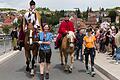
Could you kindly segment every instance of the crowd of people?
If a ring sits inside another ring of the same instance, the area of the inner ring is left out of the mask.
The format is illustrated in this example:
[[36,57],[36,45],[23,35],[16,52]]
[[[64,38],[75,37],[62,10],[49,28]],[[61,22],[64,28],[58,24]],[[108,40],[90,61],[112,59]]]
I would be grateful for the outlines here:
[[[119,54],[120,54],[119,51],[119,46],[118,46],[120,41],[119,38],[118,33],[119,35],[119,28],[117,28],[114,26],[108,26],[107,28],[99,27],[94,28],[90,25],[89,27],[91,30],[93,37],[94,35],[96,39],[94,45],[95,43],[94,48],[94,52],[95,54],[97,50],[97,53],[101,53],[111,55],[109,56],[114,58],[113,59],[117,60],[116,63],[117,65],[118,63],[118,59],[120,59]],[[82,36],[88,35],[87,28],[86,30],[86,34],[82,33],[81,32],[80,28],[78,31],[77,29],[76,37],[78,41],[77,40],[76,47],[77,45],[76,52],[76,59],[79,59],[79,56],[81,61],[82,61],[82,54],[81,56],[82,52],[82,46],[80,46],[84,44],[84,38],[86,38]],[[79,53],[80,50],[80,55]]]

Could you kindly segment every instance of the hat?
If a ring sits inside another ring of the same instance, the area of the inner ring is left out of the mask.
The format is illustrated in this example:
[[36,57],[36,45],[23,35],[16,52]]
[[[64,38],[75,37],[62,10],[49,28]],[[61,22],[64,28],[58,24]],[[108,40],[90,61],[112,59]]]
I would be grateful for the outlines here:
[[31,0],[30,3],[30,5],[35,5],[35,1]]

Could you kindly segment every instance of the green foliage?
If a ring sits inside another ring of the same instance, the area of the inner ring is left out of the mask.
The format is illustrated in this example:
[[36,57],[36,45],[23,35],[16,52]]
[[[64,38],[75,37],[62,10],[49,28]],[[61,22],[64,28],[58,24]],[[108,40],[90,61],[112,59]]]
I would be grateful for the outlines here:
[[21,23],[22,23],[21,19],[18,19],[18,21],[14,23],[13,22],[13,26],[18,27],[20,27]]
[[109,15],[108,15],[111,19],[111,23],[114,23],[116,19],[117,14],[115,10],[111,10],[110,12],[109,10]]
[[7,26],[9,25],[5,26],[4,26],[2,30],[4,32],[2,33],[9,34],[11,26]]
[[38,11],[44,12],[43,11],[51,12],[49,8],[44,7],[44,8],[39,7],[35,9]]
[[83,13],[83,17],[82,18],[86,20],[87,20],[88,16],[88,11],[84,11]]
[[18,11],[16,9],[8,8],[0,8],[0,11]]
[[103,9],[102,7],[100,11],[105,11],[104,7]]
[[45,14],[45,12],[43,10],[41,14],[42,18],[42,21],[49,24],[56,25],[59,23],[59,19],[64,16],[65,11],[63,10],[59,11],[52,12],[51,14]]
[[116,26],[120,26],[120,23],[119,23],[117,24],[116,25]]
[[120,7],[116,7],[113,9],[117,9],[115,10],[120,9]]
[[26,12],[26,10],[22,10],[18,11],[20,14],[25,14]]
[[81,13],[79,7],[78,10],[76,10],[77,17],[80,18],[81,18]]

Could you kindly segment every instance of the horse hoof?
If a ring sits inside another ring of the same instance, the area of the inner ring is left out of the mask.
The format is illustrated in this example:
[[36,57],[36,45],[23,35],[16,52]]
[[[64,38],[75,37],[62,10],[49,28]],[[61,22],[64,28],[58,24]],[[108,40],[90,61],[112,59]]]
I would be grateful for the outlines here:
[[32,68],[31,71],[30,75],[33,76],[34,76],[34,70]]
[[64,71],[67,72],[68,70],[67,66],[66,68],[65,66]]
[[61,63],[62,66],[65,64]]
[[34,65],[35,69],[37,66],[38,65]]
[[26,67],[26,71],[29,72],[30,70],[30,68],[28,67]]
[[69,73],[72,73],[72,68],[69,68]]
[[69,70],[65,69],[64,68],[64,72],[67,72]]

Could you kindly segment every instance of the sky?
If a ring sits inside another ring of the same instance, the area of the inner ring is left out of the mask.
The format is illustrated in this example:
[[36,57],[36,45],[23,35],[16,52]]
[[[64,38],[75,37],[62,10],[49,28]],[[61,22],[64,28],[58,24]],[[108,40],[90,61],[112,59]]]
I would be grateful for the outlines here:
[[[52,10],[64,10],[62,9],[69,10],[74,10],[74,8],[80,8],[81,11],[83,11],[87,10],[87,7],[91,7],[94,9],[92,10],[97,10],[101,7],[108,8],[112,8],[118,6],[116,7],[120,6],[120,0],[34,0],[36,3],[36,7],[47,7],[51,9]],[[28,9],[29,7],[29,1],[31,0],[0,0],[0,8],[11,8],[20,9],[18,10],[23,9]]]

